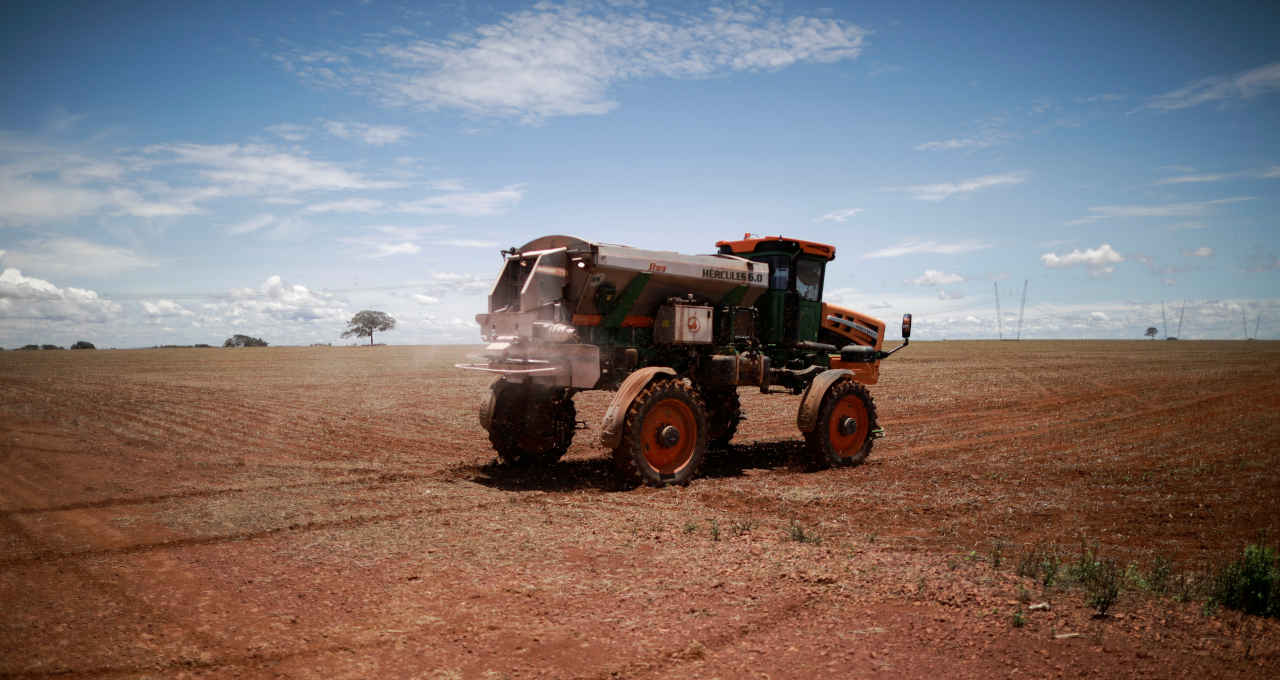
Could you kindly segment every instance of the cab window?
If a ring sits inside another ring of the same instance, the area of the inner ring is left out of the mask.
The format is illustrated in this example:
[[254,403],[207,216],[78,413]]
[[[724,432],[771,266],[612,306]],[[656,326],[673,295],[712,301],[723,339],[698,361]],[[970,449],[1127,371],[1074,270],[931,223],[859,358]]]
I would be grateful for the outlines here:
[[808,259],[799,259],[796,264],[797,291],[802,299],[810,301],[819,301],[821,297],[822,277],[824,268],[823,263]]
[[770,289],[775,290],[788,290],[790,275],[790,257],[781,255],[765,257],[764,261],[768,262],[770,269]]

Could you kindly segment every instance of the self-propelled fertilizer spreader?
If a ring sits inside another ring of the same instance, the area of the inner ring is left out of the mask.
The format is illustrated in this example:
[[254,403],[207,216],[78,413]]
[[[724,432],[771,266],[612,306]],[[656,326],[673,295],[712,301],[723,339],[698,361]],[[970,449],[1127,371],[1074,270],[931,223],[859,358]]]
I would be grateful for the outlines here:
[[688,255],[591,242],[569,236],[551,234],[504,252],[505,263],[488,297],[488,312],[476,315],[486,344],[483,361],[458,367],[499,374],[480,410],[480,421],[501,461],[510,465],[545,464],[558,460],[567,451],[578,424],[572,395],[583,390],[616,390],[600,430],[600,440],[625,472],[650,485],[684,484],[695,475],[709,447],[725,447],[742,419],[738,387],[753,386],[765,393],[802,394],[796,422],[812,455],[821,465],[853,465],[864,461],[880,434],[873,400],[866,386],[877,383],[880,361],[909,343],[911,315],[903,316],[902,346],[883,352],[884,322],[822,301],[825,267],[835,256],[834,246],[777,236],[718,242],[715,255]]

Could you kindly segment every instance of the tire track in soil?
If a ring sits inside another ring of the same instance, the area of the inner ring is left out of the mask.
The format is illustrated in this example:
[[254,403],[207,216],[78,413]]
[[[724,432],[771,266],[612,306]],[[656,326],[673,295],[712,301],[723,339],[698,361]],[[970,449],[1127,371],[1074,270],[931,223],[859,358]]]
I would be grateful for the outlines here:
[[[197,537],[181,538],[155,542],[73,551],[43,550],[24,557],[0,558],[0,568],[33,564],[50,560],[71,561],[87,558],[141,554],[191,547],[253,541],[281,535],[299,534],[322,530],[355,528],[427,515],[438,515],[446,513],[469,512],[510,503],[507,499],[482,502],[467,506],[421,508],[404,512],[379,514],[333,520],[320,520],[296,523],[257,531]],[[88,522],[103,525],[92,518],[88,518]]]
[[267,486],[251,486],[189,491],[138,497],[118,497],[53,506],[32,507],[0,510],[1,515],[23,515],[60,512],[89,509],[104,509],[124,506],[154,504],[175,500],[206,498],[247,493],[256,493],[327,486],[345,486],[369,483],[384,483],[417,479],[429,479],[429,475],[402,472],[398,473],[385,473],[372,476],[346,479],[329,479],[306,482],[298,482]]

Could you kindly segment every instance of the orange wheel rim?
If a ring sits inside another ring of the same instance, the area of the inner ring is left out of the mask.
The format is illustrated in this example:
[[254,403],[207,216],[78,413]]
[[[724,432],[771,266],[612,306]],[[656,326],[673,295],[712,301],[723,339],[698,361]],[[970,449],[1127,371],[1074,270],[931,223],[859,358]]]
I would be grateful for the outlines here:
[[655,403],[648,411],[641,426],[643,436],[644,456],[648,464],[662,475],[673,475],[690,462],[697,439],[697,425],[692,408],[680,399],[668,398]]
[[[828,422],[829,437],[832,447],[840,457],[847,457],[857,452],[865,441],[869,431],[869,419],[865,402],[854,394],[844,396],[835,404]],[[846,418],[853,420],[854,427],[843,428]]]

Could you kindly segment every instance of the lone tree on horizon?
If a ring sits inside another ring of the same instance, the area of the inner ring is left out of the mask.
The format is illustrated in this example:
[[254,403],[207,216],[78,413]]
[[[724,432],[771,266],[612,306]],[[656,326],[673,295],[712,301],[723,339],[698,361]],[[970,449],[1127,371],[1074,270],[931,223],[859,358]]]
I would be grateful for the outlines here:
[[1145,335],[1150,338],[1155,339],[1158,333],[1158,329],[1155,327],[1148,327],[1146,330]]
[[375,331],[380,332],[388,331],[394,328],[396,323],[394,318],[382,311],[362,310],[354,315],[348,323],[348,329],[342,334],[342,338],[368,336],[370,340],[370,345],[373,346],[373,336]]

